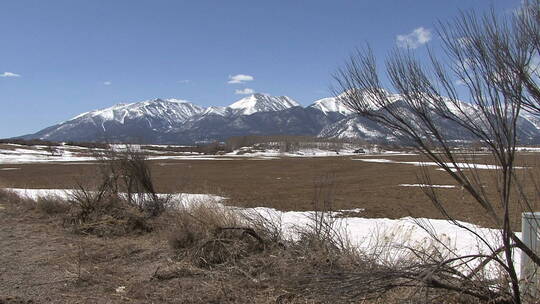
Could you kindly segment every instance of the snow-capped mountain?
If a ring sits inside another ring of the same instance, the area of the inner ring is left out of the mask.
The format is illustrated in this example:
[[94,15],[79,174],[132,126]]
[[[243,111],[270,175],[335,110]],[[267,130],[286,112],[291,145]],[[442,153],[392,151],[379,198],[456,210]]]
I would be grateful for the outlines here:
[[533,113],[528,112],[523,110],[520,115],[522,118],[526,120],[532,124],[538,129],[540,129],[540,116],[532,114]]
[[337,138],[357,138],[373,140],[384,140],[389,136],[388,131],[376,123],[358,115],[349,115],[349,116],[327,126],[322,129],[318,136],[320,137]]
[[217,115],[224,116],[227,114],[228,110],[228,108],[224,107],[211,106],[207,108],[199,115]]
[[236,113],[244,115],[249,115],[258,112],[268,112],[281,111],[290,108],[300,106],[297,102],[290,98],[286,96],[282,96],[276,97],[264,94],[257,93],[241,99],[228,106],[228,107],[236,112]]
[[353,114],[353,111],[350,109],[336,98],[334,97],[328,97],[330,98],[326,98],[320,99],[316,101],[308,107],[311,107],[319,110],[326,114],[331,113],[339,113],[344,115],[348,115]]
[[[375,141],[398,141],[393,131],[362,116],[353,114],[324,127],[319,134],[320,137],[341,138],[360,138]],[[540,128],[537,126],[540,120],[537,116],[530,115],[519,117],[517,121],[518,138],[522,144],[536,144],[540,143]],[[438,116],[434,116],[434,123],[440,131],[448,140],[474,140],[475,137],[467,130],[453,121]],[[473,105],[465,102],[452,103],[449,99],[443,99],[444,104],[454,115],[471,119],[480,125],[485,124],[485,119],[480,119],[481,115]],[[421,130],[423,126],[415,121],[416,116],[412,113],[409,105],[402,99],[394,94],[392,102],[393,110],[400,113],[401,118],[408,120],[411,124]],[[381,116],[388,115],[385,109],[381,108],[377,110]]]
[[124,104],[120,104],[107,108],[84,113],[76,116],[68,121],[74,121],[89,120],[102,123],[114,121],[119,123],[124,124],[126,120],[131,120],[143,117],[147,119],[152,118],[158,118],[169,125],[173,125],[195,115],[202,113],[205,109],[187,101],[178,99],[153,99],[134,103]]
[[39,138],[47,140],[60,141],[139,141],[140,139],[156,137],[156,141],[160,140],[160,134],[169,130],[193,116],[202,113],[205,109],[187,101],[176,99],[155,99],[132,103],[123,103],[107,108],[83,113],[63,122],[40,131],[34,134],[23,136],[23,138]]
[[[288,96],[272,96],[264,94],[253,94],[237,101],[226,107],[213,106],[204,108],[184,100],[174,99],[157,99],[125,104],[120,104],[107,108],[88,112],[78,115],[71,119],[29,135],[19,137],[27,140],[37,138],[55,141],[104,141],[167,144],[192,144],[197,142],[222,141],[232,136],[253,135],[275,135],[280,134],[343,138],[358,138],[374,141],[392,141],[396,139],[391,131],[376,123],[356,114],[341,102],[345,95],[321,99],[306,107],[301,106]],[[540,117],[525,112],[518,121],[520,140],[525,143],[540,143]],[[446,132],[449,139],[469,139],[471,135],[454,123],[441,119],[436,121],[437,125]],[[392,107],[398,107],[404,117],[414,118],[408,106],[398,94],[388,94]],[[460,103],[458,107],[449,102],[445,102],[449,109],[458,116],[462,115],[461,110],[474,119],[474,107],[467,103]],[[384,113],[384,109],[373,103],[373,111]],[[356,94],[366,94],[362,92],[352,92]]]
[[34,134],[26,135],[21,138],[38,138],[55,141],[131,141],[153,143],[180,143],[187,144],[199,141],[224,140],[229,136],[251,134],[268,134],[287,133],[316,135],[326,124],[332,122],[319,111],[315,113],[307,111],[291,98],[286,96],[277,97],[264,94],[254,94],[237,101],[227,107],[213,107],[204,108],[183,100],[173,99],[157,99],[125,104],[120,104],[107,108],[88,112],[78,115],[71,119],[42,130]]

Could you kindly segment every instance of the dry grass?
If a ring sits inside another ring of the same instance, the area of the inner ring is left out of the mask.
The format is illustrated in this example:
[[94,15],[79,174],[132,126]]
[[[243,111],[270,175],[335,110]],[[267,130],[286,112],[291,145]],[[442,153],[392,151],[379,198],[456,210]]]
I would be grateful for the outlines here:
[[63,214],[67,213],[70,209],[69,205],[66,201],[61,198],[57,196],[48,196],[44,197],[39,197],[36,201],[36,208],[41,212],[48,215],[54,215]]
[[0,201],[4,201],[8,200],[10,194],[7,190],[0,188]]
[[[27,273],[38,274],[43,269],[62,276],[59,284],[47,288],[53,303],[61,303],[64,299],[60,295],[69,294],[72,300],[99,299],[113,303],[132,302],[175,303],[354,303],[359,302],[353,299],[355,286],[346,286],[351,274],[363,275],[361,282],[369,282],[371,276],[382,269],[373,256],[367,256],[350,247],[335,245],[348,243],[344,241],[335,242],[320,233],[324,230],[310,228],[321,224],[311,224],[300,238],[290,239],[283,236],[280,219],[274,216],[224,207],[212,202],[199,202],[177,209],[170,209],[155,219],[162,233],[126,234],[107,234],[108,238],[103,238],[70,233],[55,239],[47,239],[66,232],[51,224],[53,220],[59,222],[61,217],[31,217],[42,212],[36,208],[27,211],[10,209],[21,202],[19,197],[5,191],[0,191],[0,201],[6,202],[9,222],[14,228],[10,235],[21,233],[36,235],[27,242],[12,241],[9,248],[15,252],[23,250],[21,246],[40,248],[36,244],[46,242],[52,245],[46,259],[36,254],[50,247],[23,256],[32,261],[24,260],[16,262],[22,265],[40,265],[37,269]],[[396,288],[363,303],[414,303],[424,301],[426,295],[415,293],[409,288]],[[430,292],[431,303],[474,303],[465,298],[450,293]],[[326,215],[318,217],[336,229],[340,228]],[[39,225],[40,236],[34,233],[35,225]],[[36,286],[26,286],[24,290],[35,290]],[[125,286],[122,292],[115,291],[120,286]],[[24,283],[37,279],[25,278]],[[67,243],[58,240],[69,239]]]
[[0,188],[0,204],[3,202],[8,203],[15,206],[17,209],[24,210],[31,210],[36,209],[37,203],[36,205],[36,201],[19,195],[14,192]]
[[199,267],[211,268],[218,264],[233,263],[237,260],[263,248],[264,242],[256,232],[245,220],[240,213],[214,202],[200,202],[189,207],[184,207],[170,211],[172,220],[167,235],[170,246],[177,251],[179,258],[189,260]]
[[19,208],[30,209],[34,209],[43,214],[48,215],[54,216],[55,215],[66,214],[70,209],[68,202],[64,199],[55,195],[42,196],[37,198],[36,200],[27,197],[21,196],[11,191],[0,188],[0,202],[8,202],[13,205],[15,205]]
[[[169,280],[184,273],[187,267],[210,270],[216,276],[236,278],[243,285],[270,286],[287,292],[279,297],[278,303],[288,297],[307,300],[319,289],[314,286],[317,275],[337,271],[353,271],[358,265],[360,255],[351,247],[340,246],[336,244],[346,244],[346,241],[332,239],[321,230],[311,229],[315,224],[303,230],[301,238],[288,239],[284,237],[280,219],[274,214],[266,214],[221,206],[211,202],[197,204],[183,208],[175,212],[167,235],[169,244],[175,253],[177,262],[156,274],[158,279]],[[321,225],[321,221],[330,226],[324,232],[338,228],[328,221],[329,215],[316,218]],[[314,303],[327,299],[325,295],[318,291],[313,299]],[[332,237],[339,237],[339,234],[332,234]],[[327,215],[326,211],[320,210]]]
[[120,197],[115,195],[100,196],[95,192],[85,191],[75,191],[69,200],[71,207],[64,219],[64,227],[70,227],[75,233],[84,234],[90,234],[100,236],[116,236],[132,234],[139,234],[152,231],[153,227],[150,219],[143,213],[139,210]]

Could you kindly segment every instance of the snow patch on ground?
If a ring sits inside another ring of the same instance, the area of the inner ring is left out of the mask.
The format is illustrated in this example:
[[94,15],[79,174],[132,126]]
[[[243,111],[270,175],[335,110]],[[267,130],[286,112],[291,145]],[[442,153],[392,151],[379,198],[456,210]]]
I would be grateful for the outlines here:
[[[42,197],[58,197],[62,199],[67,199],[76,191],[72,189],[32,189],[10,188],[5,188],[5,190],[13,192],[17,194],[22,197],[31,199],[36,200]],[[218,202],[224,200],[225,198],[220,196],[205,194],[177,193],[171,195],[172,200],[176,203],[187,205],[196,203],[204,201],[209,201]],[[158,194],[158,196],[165,197],[169,195],[169,194]]]
[[[494,248],[499,248],[501,243],[501,231],[494,229],[485,228],[465,222],[459,222],[464,228],[459,227],[447,220],[407,217],[398,219],[378,218],[340,217],[340,215],[348,215],[356,213],[362,213],[362,208],[335,211],[329,214],[335,217],[337,230],[343,235],[347,237],[351,244],[368,253],[378,254],[381,261],[394,261],[406,254],[405,247],[426,248],[437,244],[432,237],[436,236],[444,243],[443,247],[449,248],[459,255],[465,255],[483,252],[489,252],[488,244]],[[298,237],[298,231],[309,226],[314,215],[314,211],[291,211],[285,212],[265,207],[250,208],[228,207],[221,204],[225,197],[207,194],[195,194],[179,193],[173,195],[173,199],[182,206],[190,207],[199,204],[212,204],[220,208],[231,208],[247,214],[255,214],[280,223],[284,236],[294,239]],[[7,188],[19,195],[34,199],[45,196],[57,196],[65,199],[74,190],[64,189],[21,189]],[[471,231],[485,238],[489,244],[480,243],[478,239]],[[380,248],[382,243],[385,248]],[[520,253],[516,249],[516,254]],[[519,267],[518,262],[515,267]]]
[[[438,164],[434,162],[417,162],[397,161],[385,159],[375,159],[368,158],[364,159],[352,159],[367,162],[384,163],[407,164],[417,166],[438,166]],[[501,169],[501,167],[494,165],[485,164],[465,163],[456,163],[455,166],[451,163],[446,163],[444,164],[451,168],[470,169],[481,169],[494,170]],[[514,169],[522,169],[525,167],[514,167]]]
[[[281,152],[277,149],[267,149],[264,151],[259,151],[247,152],[244,151],[249,151],[250,147],[244,147],[226,154],[229,157],[271,157],[275,159],[282,157],[324,157],[347,156],[359,155],[359,153],[355,153],[356,148],[349,148],[341,149],[338,151],[334,151],[326,149],[312,148],[305,148],[292,152]],[[413,156],[418,154],[395,151],[373,152],[366,150],[364,156],[373,155],[389,155],[396,156],[400,155]],[[238,154],[239,152],[246,152],[244,154]]]
[[[336,152],[328,149],[310,148],[306,148],[293,152],[282,153],[278,149],[261,151],[249,152],[238,150],[232,152],[225,155],[207,155],[191,153],[176,153],[168,151],[140,150],[149,155],[148,159],[151,160],[224,160],[247,159],[252,160],[267,160],[278,159],[284,157],[321,157],[346,156],[359,155],[353,151],[357,148],[344,148]],[[92,156],[92,150],[82,147],[76,147],[65,145],[55,147],[55,155],[51,155],[51,153],[46,146],[34,146],[31,148],[19,145],[8,145],[14,147],[14,149],[0,149],[0,164],[12,164],[43,163],[50,162],[55,163],[94,162],[98,159]],[[384,151],[382,155],[416,155],[395,151]],[[126,151],[126,145],[120,144],[112,145],[114,150],[119,151]],[[138,150],[137,145],[133,145],[133,149]],[[366,151],[366,155],[370,155],[371,151]],[[172,155],[162,155],[166,153]]]
[[454,185],[438,185],[420,184],[399,184],[399,186],[404,187],[423,187],[440,188],[456,188],[456,186]]
[[[540,152],[540,147],[516,147],[516,151],[525,152]],[[539,127],[535,125],[537,128]],[[539,122],[540,124],[540,119]]]

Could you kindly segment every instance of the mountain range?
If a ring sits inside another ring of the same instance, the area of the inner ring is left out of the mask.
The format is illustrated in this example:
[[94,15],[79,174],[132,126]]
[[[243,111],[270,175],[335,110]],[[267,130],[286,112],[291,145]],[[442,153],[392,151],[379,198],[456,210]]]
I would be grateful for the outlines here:
[[[33,134],[17,137],[24,139],[39,139],[55,141],[91,141],[132,142],[152,144],[190,144],[215,141],[222,141],[231,136],[254,135],[304,135],[335,138],[359,138],[371,141],[395,141],[392,131],[366,118],[354,113],[334,97],[324,98],[316,101],[307,107],[303,107],[288,96],[273,96],[257,93],[241,99],[226,107],[202,107],[187,101],[178,99],[157,99],[125,104],[118,104],[108,108],[83,113],[68,120],[46,128]],[[532,115],[525,114],[518,120],[520,140],[524,143],[540,143],[540,119]],[[447,121],[437,122],[446,132],[449,139],[462,140],[469,139],[465,131]],[[407,108],[398,95],[393,95],[394,105],[402,108],[403,113],[407,116]]]

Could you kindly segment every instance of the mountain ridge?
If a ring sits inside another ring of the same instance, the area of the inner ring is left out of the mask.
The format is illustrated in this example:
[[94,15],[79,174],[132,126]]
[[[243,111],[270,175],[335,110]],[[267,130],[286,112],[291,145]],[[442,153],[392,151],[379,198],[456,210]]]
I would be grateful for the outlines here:
[[[250,135],[304,135],[337,138],[359,138],[372,141],[397,141],[393,132],[366,118],[357,115],[339,100],[344,96],[322,98],[304,107],[290,97],[256,93],[240,99],[225,107],[202,107],[186,100],[170,98],[166,99],[159,98],[137,102],[116,104],[110,107],[82,113],[72,118],[41,130],[35,133],[17,137],[25,139],[40,139],[58,141],[101,141],[140,142],[156,144],[190,144],[217,140],[221,141],[231,136]],[[533,115],[522,115],[519,121],[520,137],[523,142],[540,142],[540,119]],[[450,139],[470,139],[465,131],[451,122],[441,120],[437,123],[445,129]],[[405,103],[395,94],[388,94],[393,104],[400,107],[404,115],[410,115]],[[472,105],[465,103],[462,108],[471,112]],[[375,103],[372,111],[383,111]],[[460,115],[458,109],[450,108],[456,115]]]

